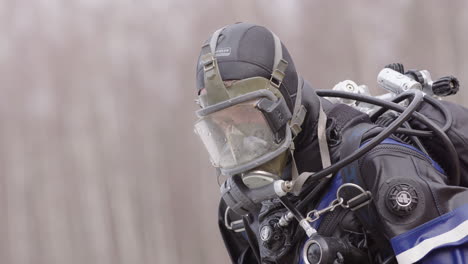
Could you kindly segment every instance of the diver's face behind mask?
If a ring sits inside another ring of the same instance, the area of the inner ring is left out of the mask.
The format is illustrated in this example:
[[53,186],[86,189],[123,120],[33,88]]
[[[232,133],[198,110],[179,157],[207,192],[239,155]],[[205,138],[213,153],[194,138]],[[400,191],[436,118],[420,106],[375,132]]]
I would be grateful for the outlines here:
[[[254,178],[272,181],[278,177],[270,174],[278,174],[286,161],[285,153],[292,141],[291,133],[287,123],[291,115],[284,101],[268,90],[263,89],[242,95],[234,98],[199,110],[197,114],[200,118],[195,125],[195,131],[201,138],[209,154],[213,165],[221,170],[222,174],[228,176],[242,173],[246,183],[254,188],[259,185]],[[256,173],[251,171],[255,168]]]

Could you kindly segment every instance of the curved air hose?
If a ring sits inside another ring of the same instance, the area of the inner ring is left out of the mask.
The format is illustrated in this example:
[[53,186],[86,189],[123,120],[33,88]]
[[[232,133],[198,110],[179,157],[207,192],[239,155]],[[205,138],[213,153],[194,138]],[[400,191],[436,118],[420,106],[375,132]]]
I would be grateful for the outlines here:
[[[406,108],[395,103],[382,100],[373,97],[332,90],[316,90],[317,95],[323,97],[337,97],[356,100],[376,105],[382,107],[382,114],[387,110],[392,110],[402,113],[389,126],[385,128],[365,145],[355,151],[350,155],[344,158],[333,165],[323,169],[311,176],[307,181],[310,182],[322,180],[318,185],[311,184],[307,184],[302,191],[301,195],[307,194],[305,198],[298,203],[298,210],[304,209],[310,199],[311,200],[327,186],[330,179],[325,177],[334,173],[357,159],[361,158],[370,150],[379,144],[385,139],[395,132],[401,133],[405,133],[418,136],[431,136],[435,133],[443,142],[446,146],[450,157],[454,163],[449,173],[450,184],[455,185],[459,185],[460,179],[460,166],[458,156],[453,144],[445,133],[443,129],[447,130],[450,126],[452,121],[451,115],[437,102],[432,101],[428,99],[428,103],[440,109],[446,119],[446,123],[442,129],[426,117],[415,111],[423,101],[424,97],[421,91],[409,91],[401,94],[394,100],[412,99],[410,104]],[[399,127],[411,117],[415,118],[434,132],[428,131],[400,128]],[[264,198],[276,195],[273,184],[258,188],[249,194],[255,193],[254,198]]]
[[[445,120],[446,120],[444,125],[441,129],[445,132],[449,129],[452,123],[453,118],[451,112],[448,111],[446,107],[443,106],[440,102],[433,98],[429,96],[424,96],[423,99],[428,103],[432,105],[433,107],[438,109],[442,114]],[[377,119],[379,117],[388,110],[394,110],[400,112],[404,111],[404,107],[398,105],[398,108],[402,110],[393,109],[387,105],[385,107],[382,105],[378,105],[383,107],[370,116],[372,122],[375,122]],[[393,99],[392,102],[395,103],[399,103],[404,100],[408,98],[407,94],[401,94]],[[423,121],[418,116],[418,115],[423,116],[420,114],[415,112],[416,116],[413,116],[420,121]],[[386,103],[388,102],[381,100],[382,101]],[[377,99],[372,97],[371,97],[373,99]],[[432,131],[427,131],[430,132]]]
[[[349,164],[365,155],[366,153],[379,144],[385,139],[395,132],[404,122],[408,120],[423,101],[423,94],[418,91],[409,91],[404,93],[406,97],[413,97],[413,99],[408,107],[402,111],[403,113],[388,126],[381,131],[377,136],[372,139],[365,145],[355,151],[350,155],[342,159],[336,163],[312,175],[307,181],[307,182],[323,180],[317,185],[309,184],[305,186],[301,193],[301,194],[306,193],[306,197],[298,204],[298,208],[301,210],[319,193],[328,185],[330,178],[324,178],[328,175],[335,173]],[[316,92],[318,96],[327,97],[337,97],[356,100],[374,104],[381,106],[385,101],[371,97],[339,91],[327,90],[317,90]]]
[[[355,151],[350,155],[342,159],[333,165],[323,169],[320,171],[312,175],[307,181],[316,181],[320,180],[324,178],[328,175],[332,174],[366,154],[366,153],[379,144],[385,139],[393,133],[402,124],[411,117],[411,114],[415,111],[422,101],[422,93],[414,91],[405,92],[413,97],[413,100],[404,112],[391,124],[381,132],[381,133],[371,140],[365,145]],[[356,94],[350,94],[346,92],[335,91],[329,90],[317,90],[316,92],[318,96],[333,97],[338,97],[347,98]],[[303,191],[309,192],[313,185],[309,184]]]
[[[336,97],[355,100],[377,105],[383,107],[371,117],[374,118],[388,110],[393,110],[402,113],[395,121],[364,146],[333,165],[322,170],[310,177],[312,181],[320,180],[328,175],[336,172],[343,167],[349,164],[353,161],[361,157],[368,151],[377,145],[391,134],[395,132],[406,132],[422,136],[428,136],[429,131],[417,130],[407,130],[402,128],[398,129],[405,121],[412,117],[421,122],[434,132],[443,142],[446,146],[451,160],[453,160],[453,164],[449,173],[450,184],[455,185],[459,185],[460,181],[460,166],[457,151],[444,131],[448,129],[452,122],[452,117],[450,113],[433,98],[425,97],[420,91],[410,91],[403,93],[394,99],[394,101],[400,101],[413,97],[410,105],[406,108],[393,102],[389,102],[379,99],[373,97],[349,93],[340,91],[326,90],[316,90],[318,96],[325,97]],[[440,109],[447,121],[442,129],[436,124],[423,115],[415,111],[423,100]]]

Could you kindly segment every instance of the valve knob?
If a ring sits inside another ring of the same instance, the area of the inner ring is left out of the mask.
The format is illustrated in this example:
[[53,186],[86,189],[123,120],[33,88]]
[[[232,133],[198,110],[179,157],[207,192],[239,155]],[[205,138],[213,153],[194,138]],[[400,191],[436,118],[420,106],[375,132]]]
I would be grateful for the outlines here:
[[433,82],[432,87],[433,93],[438,96],[447,96],[456,94],[459,90],[459,82],[457,78],[453,76],[446,76],[448,77],[443,77],[438,80]]
[[421,72],[422,71],[416,70],[409,70],[404,74],[409,77],[410,77],[416,81],[424,85],[425,82],[424,77]]
[[391,63],[393,64],[389,64],[384,67],[385,68],[389,68],[402,74],[404,73],[404,68],[403,64],[399,63]]

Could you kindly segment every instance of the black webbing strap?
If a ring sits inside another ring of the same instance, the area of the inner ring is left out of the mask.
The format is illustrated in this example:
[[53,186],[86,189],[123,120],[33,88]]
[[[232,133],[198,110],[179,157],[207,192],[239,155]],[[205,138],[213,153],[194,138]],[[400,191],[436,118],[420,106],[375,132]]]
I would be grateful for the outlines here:
[[[243,221],[245,229],[245,232],[248,239],[247,240],[252,250],[252,252],[255,256],[259,264],[262,263],[261,260],[259,245],[255,232],[253,231],[251,226],[253,223],[252,219],[251,219],[248,215],[243,217]],[[258,230],[258,226],[253,226],[256,227]]]
[[[376,232],[376,215],[370,213],[370,209],[373,203],[369,203],[371,196],[359,196],[361,194],[356,188],[348,188],[343,191],[345,196],[344,199],[349,202],[350,209],[353,210],[363,226],[366,230],[372,233]],[[361,123],[345,131],[342,137],[343,141],[340,153],[341,158],[347,157],[360,147],[362,136],[368,131],[376,125],[365,123]],[[368,190],[361,176],[359,165],[359,159],[357,159],[342,169],[341,169],[340,173],[344,183],[353,183],[360,186],[365,190]],[[352,199],[359,197],[359,199]]]
[[[371,201],[370,203],[371,197],[359,196],[363,193],[356,192],[357,188],[346,188],[343,192],[345,197],[342,197],[348,201],[349,209],[353,210],[355,215],[367,233],[373,238],[372,240],[375,245],[368,244],[367,246],[379,248],[379,252],[386,252],[386,254],[393,254],[390,246],[381,229],[379,230],[377,209]],[[377,126],[367,123],[356,124],[353,128],[344,131],[343,138],[342,147],[340,152],[341,158],[348,156],[360,147],[362,143],[362,139],[364,134]],[[353,183],[358,185],[362,188],[367,191],[368,189],[363,180],[360,170],[359,163],[359,158],[339,171],[344,183]],[[374,177],[377,175],[364,175],[367,177]],[[352,198],[356,198],[354,202]]]

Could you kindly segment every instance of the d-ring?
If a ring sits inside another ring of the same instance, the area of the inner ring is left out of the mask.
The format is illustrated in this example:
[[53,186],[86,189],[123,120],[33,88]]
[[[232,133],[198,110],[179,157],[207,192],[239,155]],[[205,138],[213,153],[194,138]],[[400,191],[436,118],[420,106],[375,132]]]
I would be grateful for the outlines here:
[[363,203],[356,206],[352,206],[354,207],[350,209],[353,211],[360,208],[365,205],[366,205],[370,202],[371,196],[371,192],[367,191],[360,186],[356,184],[352,183],[345,183],[340,186],[337,190],[336,195],[337,199],[343,199],[340,195],[340,193],[344,187],[353,187],[357,189],[362,193],[354,197],[345,202],[343,202],[341,206],[344,208],[350,208],[350,207],[349,203],[355,201],[363,196],[365,196],[369,197],[369,199]]

